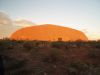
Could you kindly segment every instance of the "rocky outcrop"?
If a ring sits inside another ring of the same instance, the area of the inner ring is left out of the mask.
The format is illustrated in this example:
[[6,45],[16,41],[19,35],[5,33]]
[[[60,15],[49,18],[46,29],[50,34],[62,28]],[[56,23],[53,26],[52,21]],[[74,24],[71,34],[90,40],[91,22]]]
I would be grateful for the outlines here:
[[70,41],[83,40],[84,41],[88,40],[88,39],[82,31],[81,33],[81,31],[66,27],[60,26],[49,24],[43,24],[45,25],[40,25],[29,27],[23,28],[15,32],[11,35],[11,39],[20,40],[20,39],[25,40],[35,40],[50,41],[58,41],[56,40]]

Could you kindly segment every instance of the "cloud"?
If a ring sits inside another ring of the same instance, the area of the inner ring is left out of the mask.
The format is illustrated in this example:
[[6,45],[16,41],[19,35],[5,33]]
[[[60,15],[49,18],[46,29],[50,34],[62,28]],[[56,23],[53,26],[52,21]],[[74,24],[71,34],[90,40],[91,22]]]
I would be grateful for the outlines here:
[[21,28],[22,27],[18,26],[13,25],[13,22],[11,18],[4,12],[0,12],[0,38],[2,38],[9,37],[12,33]]
[[8,15],[4,12],[0,12],[0,25],[12,25],[12,21]]
[[3,25],[1,26],[0,27],[0,31],[1,35],[3,38],[11,36],[12,33],[21,28],[23,28],[19,26],[7,25]]
[[37,25],[36,24],[30,21],[23,19],[19,20],[16,20],[14,23],[15,25],[20,26],[26,27],[31,26]]
[[32,26],[36,25],[36,24],[31,22],[27,20],[23,20],[25,19],[21,20],[13,21],[9,16],[8,14],[4,12],[0,12],[0,38],[3,38],[11,36],[12,34],[13,33],[18,30],[25,27]]

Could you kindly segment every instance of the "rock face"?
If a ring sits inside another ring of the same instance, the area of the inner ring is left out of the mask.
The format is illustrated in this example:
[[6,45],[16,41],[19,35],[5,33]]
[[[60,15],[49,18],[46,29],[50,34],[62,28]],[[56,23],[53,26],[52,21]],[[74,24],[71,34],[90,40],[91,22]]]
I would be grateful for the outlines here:
[[20,40],[20,39],[25,40],[35,40],[50,41],[55,41],[59,40],[66,41],[72,41],[81,40],[85,41],[88,40],[88,39],[83,32],[76,30],[71,28],[65,27],[55,25],[47,24],[43,24],[45,25],[41,25],[29,27],[23,28],[19,30],[12,34],[11,39]]

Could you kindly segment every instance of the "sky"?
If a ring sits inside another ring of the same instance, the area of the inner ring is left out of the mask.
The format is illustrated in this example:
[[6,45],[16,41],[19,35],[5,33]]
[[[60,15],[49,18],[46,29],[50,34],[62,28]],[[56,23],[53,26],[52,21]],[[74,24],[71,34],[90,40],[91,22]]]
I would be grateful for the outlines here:
[[88,38],[92,40],[96,40],[100,39],[100,20],[99,22],[100,18],[100,0],[0,0],[0,11],[3,12],[7,13],[10,17],[12,20],[16,20],[25,19],[32,22],[36,24],[54,24],[63,26],[72,28],[77,29],[82,31],[86,34]]

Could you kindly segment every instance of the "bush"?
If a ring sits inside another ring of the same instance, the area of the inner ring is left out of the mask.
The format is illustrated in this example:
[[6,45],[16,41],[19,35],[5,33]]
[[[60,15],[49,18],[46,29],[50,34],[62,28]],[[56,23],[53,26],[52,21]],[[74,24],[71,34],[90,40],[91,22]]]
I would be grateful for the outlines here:
[[58,42],[52,42],[51,45],[53,48],[59,48],[57,49],[62,48],[66,46],[66,43],[61,41],[56,41]]
[[25,69],[27,61],[22,59],[22,60],[17,59],[9,57],[10,56],[4,56],[3,61],[4,59],[5,70],[5,74],[7,75],[11,74],[9,75],[13,75],[14,74],[15,75],[21,71],[22,70],[26,70],[26,67]]
[[54,64],[62,60],[62,55],[60,50],[55,48],[52,48],[49,54],[47,55],[49,56],[45,56],[43,59],[43,62],[50,63]]
[[23,45],[23,46],[26,50],[30,50],[34,47],[32,43],[30,42],[25,42]]
[[11,40],[6,39],[4,40],[0,40],[0,53],[10,50],[15,49],[13,48],[17,45],[16,42],[11,41]]
[[100,41],[90,41],[89,43],[92,47],[99,48],[100,50]]
[[44,75],[45,71],[43,67],[38,65],[39,66],[34,66],[33,69],[33,75]]
[[99,49],[95,49],[95,48],[91,50],[89,50],[88,57],[94,59],[100,59],[100,50]]
[[79,63],[71,63],[68,68],[68,75],[100,75],[100,66],[98,64],[95,68],[95,65],[91,64],[82,63],[78,62]]

